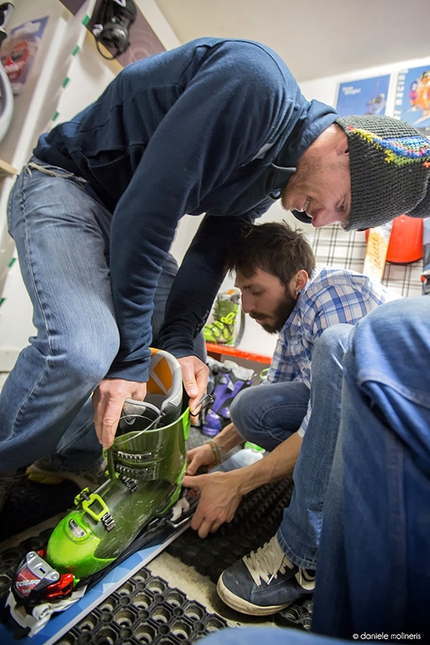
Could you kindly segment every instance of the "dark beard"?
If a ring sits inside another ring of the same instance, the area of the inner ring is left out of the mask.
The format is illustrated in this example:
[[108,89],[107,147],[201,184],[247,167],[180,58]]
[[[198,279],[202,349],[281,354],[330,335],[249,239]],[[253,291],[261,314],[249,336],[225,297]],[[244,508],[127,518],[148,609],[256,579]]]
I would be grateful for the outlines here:
[[261,325],[265,331],[271,334],[278,333],[283,327],[285,323],[288,319],[295,307],[297,301],[292,297],[288,294],[286,294],[282,301],[278,305],[273,315],[274,320],[273,323],[267,323]]

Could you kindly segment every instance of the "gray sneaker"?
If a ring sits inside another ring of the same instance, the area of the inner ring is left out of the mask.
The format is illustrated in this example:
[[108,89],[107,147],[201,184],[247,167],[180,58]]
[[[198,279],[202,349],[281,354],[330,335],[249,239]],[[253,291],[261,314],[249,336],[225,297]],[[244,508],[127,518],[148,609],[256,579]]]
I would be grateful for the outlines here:
[[66,479],[75,483],[80,489],[87,488],[93,491],[106,480],[106,461],[97,462],[93,467],[80,471],[74,471],[65,469],[56,465],[49,456],[36,461],[27,468],[26,473],[29,480],[39,483],[46,484],[59,484]]
[[217,584],[217,591],[220,597],[228,606],[242,613],[252,615],[270,615],[282,610],[302,596],[312,593],[315,586],[315,571],[299,568],[284,554],[275,535],[271,540],[258,549],[229,567],[221,575]]
[[24,474],[22,469],[19,470],[15,469],[0,475],[0,514],[2,510],[5,503],[6,502],[13,487],[19,480],[23,478]]

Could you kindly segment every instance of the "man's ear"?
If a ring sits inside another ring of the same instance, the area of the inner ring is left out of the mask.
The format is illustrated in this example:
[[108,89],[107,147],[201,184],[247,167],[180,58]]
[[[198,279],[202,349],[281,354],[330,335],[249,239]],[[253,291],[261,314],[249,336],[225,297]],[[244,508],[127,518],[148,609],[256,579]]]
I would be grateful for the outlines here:
[[297,297],[306,285],[308,281],[309,277],[307,271],[302,269],[298,271],[292,279],[290,283],[291,294],[293,297]]
[[337,145],[336,148],[336,154],[339,156],[346,155],[344,154],[349,154],[349,149],[347,136],[343,133],[341,139]]

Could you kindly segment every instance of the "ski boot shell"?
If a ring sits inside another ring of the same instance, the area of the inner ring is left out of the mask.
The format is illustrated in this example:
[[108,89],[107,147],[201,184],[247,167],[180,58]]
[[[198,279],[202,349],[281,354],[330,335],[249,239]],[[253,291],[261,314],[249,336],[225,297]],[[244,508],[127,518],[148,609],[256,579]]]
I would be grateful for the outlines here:
[[46,560],[59,574],[73,573],[75,583],[105,568],[121,554],[151,519],[164,513],[179,497],[186,468],[186,451],[185,444],[189,431],[189,410],[182,411],[182,377],[179,363],[173,356],[160,350],[152,350],[147,400],[139,402],[128,399],[123,409],[123,413],[113,445],[106,453],[109,477],[93,494],[84,488],[75,499],[76,508],[60,521],[51,535],[46,550]]
[[71,511],[57,526],[52,533],[47,546],[47,560],[57,571],[73,573],[76,581],[93,574],[102,569],[118,557],[123,550],[127,547],[151,518],[164,512],[178,499],[186,466],[184,457],[185,447],[184,429],[188,426],[188,410],[178,420],[167,427],[145,432],[144,438],[156,443],[164,437],[165,443],[154,457],[154,452],[149,448],[139,456],[146,455],[148,462],[141,459],[139,465],[146,474],[141,478],[124,477],[118,474],[113,480],[109,479],[92,494],[86,488],[75,498],[76,510]]
[[213,322],[207,323],[203,329],[204,338],[208,342],[227,345],[229,346],[233,345],[237,318],[240,310],[240,290],[234,287],[226,291],[219,293],[216,299],[213,317]]

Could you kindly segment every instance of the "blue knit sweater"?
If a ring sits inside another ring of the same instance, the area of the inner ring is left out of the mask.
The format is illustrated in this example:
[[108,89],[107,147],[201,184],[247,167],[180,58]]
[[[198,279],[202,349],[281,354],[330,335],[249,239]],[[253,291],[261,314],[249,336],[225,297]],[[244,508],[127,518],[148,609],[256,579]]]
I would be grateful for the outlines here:
[[202,38],[175,49],[131,64],[118,74],[99,99],[70,121],[60,125],[40,138],[33,154],[42,160],[67,169],[87,179],[112,214],[110,265],[114,304],[121,337],[120,351],[109,372],[109,376],[141,381],[146,380],[151,334],[150,324],[154,291],[164,258],[170,247],[180,218],[185,214],[206,214],[196,236],[190,245],[172,289],[162,334],[162,347],[178,357],[193,354],[193,339],[201,328],[223,278],[225,256],[234,245],[242,222],[253,220],[267,210],[288,180],[302,152],[338,117],[333,109],[316,101],[307,102],[284,62],[269,48],[252,41]]

